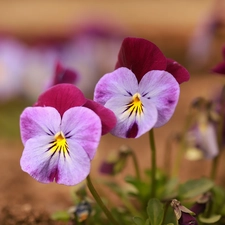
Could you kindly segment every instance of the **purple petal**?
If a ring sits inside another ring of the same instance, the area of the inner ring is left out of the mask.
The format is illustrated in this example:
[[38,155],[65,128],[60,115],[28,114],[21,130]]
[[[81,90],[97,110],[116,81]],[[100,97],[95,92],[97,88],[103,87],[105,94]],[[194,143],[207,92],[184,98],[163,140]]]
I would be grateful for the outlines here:
[[149,72],[144,76],[140,82],[139,87],[139,93],[147,99],[151,101],[151,104],[155,105],[157,109],[158,113],[158,119],[154,127],[158,127],[163,125],[167,122],[169,121],[173,114],[179,98],[180,88],[178,83],[173,76],[169,73],[165,71],[162,71],[154,70]]
[[204,212],[206,208],[206,203],[195,203],[191,208],[190,210],[195,213],[196,216]]
[[120,68],[110,73],[106,74],[100,79],[95,88],[94,97],[94,101],[95,101],[103,105],[111,98],[117,96],[127,96],[129,97],[136,93],[138,89],[138,83],[136,78],[132,71],[126,68]]
[[48,151],[47,151],[50,142],[54,141],[54,137],[52,136],[44,135],[46,136],[38,136],[30,139],[25,143],[25,147],[21,157],[20,164],[23,171],[26,172],[32,176],[32,177],[40,182],[44,183],[48,183],[53,181],[56,176],[57,178],[57,170],[58,158],[58,154],[56,154],[51,157],[52,152]]
[[141,38],[135,38],[127,37],[129,38],[125,38],[123,42],[120,50],[118,56],[118,60],[115,67],[116,69],[122,67],[126,67],[132,71],[136,76],[138,81],[139,82],[146,73],[151,70],[165,70],[167,65],[167,61],[165,57],[158,47],[156,45],[149,41]]
[[188,71],[185,68],[175,61],[171,59],[167,58],[167,64],[166,71],[173,75],[179,84],[180,84],[189,80],[190,79],[190,75]]
[[55,181],[60,184],[69,185],[75,185],[86,179],[87,176],[90,172],[90,158],[82,147],[74,141],[70,139],[68,139],[69,151],[69,156],[65,158],[61,155],[58,161],[58,173],[57,177]]
[[108,175],[114,175],[114,172],[115,162],[111,162],[103,161],[101,164],[99,171],[100,169],[100,173]]
[[55,181],[60,184],[69,185],[75,185],[84,180],[90,171],[90,160],[88,156],[82,147],[73,142],[69,143],[69,154],[65,157],[62,153],[58,152],[54,154],[50,151],[48,151],[49,145],[50,142],[54,141],[54,137],[48,136],[40,136],[42,137],[37,137],[27,140],[20,162],[22,170],[29,174],[35,179],[43,183],[49,183]]
[[215,126],[211,123],[207,123],[209,124],[198,124],[194,129],[190,131],[195,138],[196,144],[198,147],[203,153],[205,158],[210,159],[211,159],[217,156],[219,152],[219,150],[217,142],[216,131]]
[[56,133],[59,129],[60,124],[61,120],[60,115],[57,111],[57,110],[51,107],[27,107],[22,113],[20,117],[20,127],[22,143],[25,144],[28,139],[33,138],[39,136],[44,136],[49,134],[51,135]]
[[34,106],[50,106],[55,108],[61,114],[61,118],[65,111],[66,111],[70,108],[77,106],[81,106],[85,104],[87,100],[86,99],[81,91],[75,86],[71,84],[58,84],[49,89],[41,95],[40,96]]
[[137,138],[139,137],[151,129],[155,124],[157,120],[157,110],[155,106],[149,101],[144,100],[146,99],[141,98],[141,100],[144,106],[143,109],[143,114],[139,115],[134,112],[132,113],[128,110],[127,109],[127,105],[132,101],[132,97],[123,97],[119,96],[121,97],[116,97],[112,98],[108,101],[107,102],[105,106],[111,109],[115,114],[117,118],[117,122],[116,126],[112,129],[111,133],[116,136],[124,138]]
[[113,112],[102,105],[96,102],[91,100],[87,100],[87,101],[84,105],[84,107],[86,107],[92,110],[93,111],[100,117],[102,125],[102,135],[106,134],[111,131],[113,127],[115,127],[117,120]]
[[197,225],[198,224],[197,219],[188,213],[182,212],[182,215],[180,219],[179,220],[179,224],[182,225],[191,225],[189,224],[193,225]]
[[78,80],[79,77],[77,73],[74,71],[70,69],[66,68],[63,67],[60,62],[57,62],[56,66],[55,73],[53,81],[53,85],[61,84],[62,83],[66,83],[75,84]]
[[[101,128],[101,123],[100,119],[97,115],[96,113],[89,109],[84,107],[73,107],[65,112],[63,116],[62,121],[61,128],[65,136],[68,141],[69,147],[71,143],[73,146],[74,144],[75,143],[83,148],[82,149],[88,154],[90,160],[92,160],[95,154],[100,140],[102,127]],[[76,155],[76,149],[74,149],[72,153]]]
[[225,61],[224,61],[220,63],[213,68],[212,67],[212,72],[214,72],[220,74],[225,74]]

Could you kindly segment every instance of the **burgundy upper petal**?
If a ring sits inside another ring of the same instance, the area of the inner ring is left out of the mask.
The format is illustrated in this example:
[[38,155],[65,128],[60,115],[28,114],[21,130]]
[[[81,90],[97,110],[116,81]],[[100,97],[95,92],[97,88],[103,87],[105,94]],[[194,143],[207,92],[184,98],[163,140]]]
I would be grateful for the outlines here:
[[212,72],[218,73],[221,74],[225,74],[225,61],[224,61],[220,63],[213,68],[212,67]]
[[116,117],[112,111],[103,106],[103,105],[91,100],[87,100],[87,101],[84,105],[84,107],[86,107],[92,110],[100,117],[102,124],[102,135],[103,135],[109,132],[113,129],[116,124],[117,120]]
[[191,211],[195,213],[195,215],[198,215],[204,212],[206,207],[206,203],[196,203],[191,207]]
[[165,70],[167,65],[167,61],[164,55],[156,45],[149,41],[141,38],[133,38],[129,37],[124,39],[118,55],[118,60],[115,67],[116,69],[120,67],[126,67],[132,71],[136,76],[138,81],[140,81],[143,76],[148,72],[151,70]]
[[55,71],[55,75],[53,81],[53,85],[56,85],[62,83],[68,83],[72,84],[76,83],[79,77],[77,73],[74,71],[70,69],[66,68],[64,68],[60,62],[57,62]]
[[180,219],[179,220],[179,224],[182,225],[198,225],[197,219],[188,213],[182,212],[182,215]]
[[173,75],[175,79],[176,79],[179,84],[183,83],[184,82],[189,80],[190,79],[190,75],[188,71],[185,68],[175,61],[171,59],[167,58],[167,64],[166,71]]
[[86,99],[81,91],[75,86],[71,84],[59,84],[52,87],[39,96],[38,101],[33,105],[36,106],[50,106],[56,108],[57,110],[60,114],[62,116],[69,108],[77,106],[82,106],[86,103],[87,99]]

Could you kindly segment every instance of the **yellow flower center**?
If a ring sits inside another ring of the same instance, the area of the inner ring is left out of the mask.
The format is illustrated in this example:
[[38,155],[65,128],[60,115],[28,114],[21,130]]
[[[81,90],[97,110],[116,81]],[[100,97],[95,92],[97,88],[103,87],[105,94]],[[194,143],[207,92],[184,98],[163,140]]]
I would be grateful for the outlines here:
[[65,137],[62,131],[60,132],[59,132],[54,136],[55,140],[51,143],[50,142],[50,146],[49,149],[52,154],[52,157],[56,152],[61,153],[65,156],[63,157],[65,157],[69,155],[69,148]]
[[141,97],[139,93],[135,93],[137,94],[134,94],[132,98],[133,99],[129,104],[128,102],[127,107],[125,111],[129,111],[130,113],[129,117],[130,116],[133,114],[139,115],[140,116],[143,112],[143,105],[140,99]]

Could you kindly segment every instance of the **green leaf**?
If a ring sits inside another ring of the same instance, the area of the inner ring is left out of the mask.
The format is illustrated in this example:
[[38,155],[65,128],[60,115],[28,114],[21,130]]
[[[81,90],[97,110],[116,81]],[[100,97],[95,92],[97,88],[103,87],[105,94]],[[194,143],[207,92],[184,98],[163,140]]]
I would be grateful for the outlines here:
[[216,214],[221,214],[222,212],[223,207],[225,202],[225,192],[223,188],[218,186],[214,186],[212,190],[213,196],[213,209]]
[[59,211],[54,213],[51,215],[51,218],[54,220],[68,221],[70,218],[70,214],[66,211]]
[[210,190],[214,185],[213,181],[210,180],[206,178],[201,178],[203,179],[190,180],[185,183],[180,185],[179,189],[178,194],[181,199],[186,199],[195,197],[204,193]]
[[201,215],[199,215],[199,219],[202,223],[206,223],[209,224],[214,223],[219,221],[221,217],[221,215],[212,215],[212,216],[208,218],[204,217]]
[[164,224],[171,224],[178,225],[178,222],[173,209],[172,207],[168,207],[166,211],[165,217],[164,220]]
[[[138,191],[134,194],[138,195],[140,200],[144,202],[146,199],[147,197],[147,200],[150,193],[150,191],[149,184],[145,182],[141,181],[140,180],[136,178],[131,176],[127,176],[126,178],[125,176],[125,181],[133,186],[134,186],[134,188]],[[146,203],[147,205],[147,202]]]
[[177,178],[171,178],[171,179],[167,181],[167,182],[163,187],[163,192],[161,197],[164,199],[171,199],[176,198],[177,194],[177,189],[179,182]]
[[143,219],[139,217],[133,217],[133,220],[136,225],[144,225],[145,223]]
[[148,203],[147,210],[147,214],[148,214],[151,225],[161,225],[163,220],[164,213],[164,209],[163,205],[158,199],[154,198],[152,199],[150,199]]

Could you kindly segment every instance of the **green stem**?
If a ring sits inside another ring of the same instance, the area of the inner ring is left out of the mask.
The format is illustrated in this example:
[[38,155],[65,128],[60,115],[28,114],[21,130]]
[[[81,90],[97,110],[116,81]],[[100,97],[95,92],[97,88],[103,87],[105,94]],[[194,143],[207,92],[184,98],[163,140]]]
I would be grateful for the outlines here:
[[114,218],[108,209],[102,201],[99,195],[94,187],[92,183],[89,174],[87,177],[87,185],[92,195],[103,211],[111,223],[115,225],[119,225],[119,224]]
[[134,152],[133,151],[132,149],[130,153],[133,161],[136,174],[137,179],[140,180],[141,179],[140,172],[138,164],[137,158]]
[[181,137],[182,139],[179,145],[178,152],[177,152],[175,160],[172,171],[172,177],[178,178],[179,176],[179,170],[180,170],[183,157],[184,151],[184,138],[183,136]]
[[154,198],[156,194],[156,148],[155,146],[154,133],[152,128],[149,132],[149,138],[151,150],[151,187],[152,185],[151,192],[151,198]]
[[218,168],[219,161],[219,157],[221,153],[223,145],[223,133],[224,117],[224,112],[221,112],[220,115],[220,119],[217,130],[217,140],[219,151],[218,157],[217,155],[213,160],[210,174],[210,178],[213,180],[217,179],[216,178],[216,176]]
[[189,112],[186,118],[183,130],[181,134],[181,140],[179,142],[179,146],[178,151],[176,155],[175,161],[172,170],[172,177],[178,178],[179,176],[179,170],[180,170],[183,157],[183,156],[185,152],[185,135],[193,122],[192,108],[189,108]]
[[164,211],[163,220],[161,224],[165,224],[166,215],[168,211],[168,209],[170,205],[170,201],[169,201],[165,203],[164,207]]

